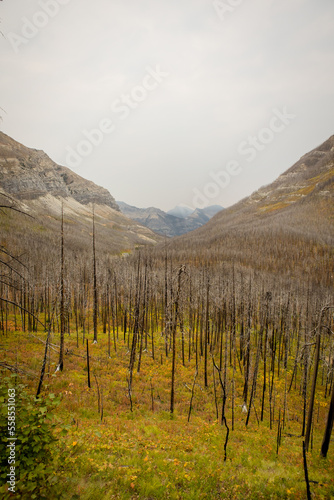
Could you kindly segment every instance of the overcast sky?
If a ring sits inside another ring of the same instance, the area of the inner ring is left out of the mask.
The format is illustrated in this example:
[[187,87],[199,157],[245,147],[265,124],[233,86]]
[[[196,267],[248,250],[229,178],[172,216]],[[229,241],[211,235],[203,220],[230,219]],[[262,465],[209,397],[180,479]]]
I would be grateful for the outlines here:
[[62,0],[3,0],[0,4],[1,55],[0,104],[2,117],[1,130],[26,146],[43,150],[55,161],[107,188],[116,199],[141,207],[154,206],[167,210],[180,203],[192,206],[219,204],[226,207],[273,180],[307,152],[334,134],[334,0],[328,0]]

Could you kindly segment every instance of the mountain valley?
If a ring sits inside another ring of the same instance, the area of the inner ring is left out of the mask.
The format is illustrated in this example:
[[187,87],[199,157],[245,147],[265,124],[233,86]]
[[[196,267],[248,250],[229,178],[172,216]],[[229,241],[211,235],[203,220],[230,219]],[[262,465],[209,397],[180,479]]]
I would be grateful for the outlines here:
[[180,210],[178,206],[172,210],[165,212],[157,208],[152,207],[148,208],[140,208],[134,207],[123,202],[117,201],[118,205],[123,214],[147,227],[158,234],[169,237],[179,236],[194,230],[204,225],[215,215],[224,208],[216,205],[202,209],[197,208],[195,209]]
[[[305,498],[303,459],[307,457],[313,498],[331,498],[334,489],[331,432],[333,425],[334,301],[333,182],[334,136],[309,152],[276,180],[236,204],[213,215],[217,207],[190,212],[176,207],[179,218],[154,208],[140,209],[116,201],[108,191],[51,161],[43,152],[28,149],[1,133],[0,138],[1,241],[0,286],[1,377],[0,398],[6,401],[15,379],[16,409],[18,417],[16,483],[20,498],[107,500],[114,498],[131,500],[223,498],[255,500]],[[8,457],[1,453],[0,496],[9,500],[7,477]],[[8,439],[7,403],[0,414],[2,440]]]

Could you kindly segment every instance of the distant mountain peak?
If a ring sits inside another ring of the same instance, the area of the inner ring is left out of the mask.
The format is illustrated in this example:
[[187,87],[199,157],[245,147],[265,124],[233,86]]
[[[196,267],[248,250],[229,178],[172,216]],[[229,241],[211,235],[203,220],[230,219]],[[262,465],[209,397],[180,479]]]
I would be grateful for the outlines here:
[[183,219],[187,217],[193,213],[194,211],[194,209],[184,204],[179,204],[172,209],[168,211],[167,210],[167,214],[172,215],[179,218]]
[[[204,225],[218,212],[223,208],[219,206],[214,206],[201,209],[191,210],[191,214],[186,217],[180,217],[163,211],[157,208],[151,207],[143,209],[132,206],[118,200],[117,202],[123,214],[144,225],[159,234],[170,237],[179,236],[194,230]],[[184,204],[182,207],[186,207]]]

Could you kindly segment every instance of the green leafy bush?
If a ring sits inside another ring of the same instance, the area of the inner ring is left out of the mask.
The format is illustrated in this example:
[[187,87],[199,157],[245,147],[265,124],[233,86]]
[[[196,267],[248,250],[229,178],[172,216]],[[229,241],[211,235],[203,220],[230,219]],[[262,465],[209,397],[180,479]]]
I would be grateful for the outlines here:
[[[10,498],[11,494],[8,490],[9,484],[10,460],[15,472],[15,496],[30,499],[57,498],[49,494],[51,490],[54,494],[58,478],[55,472],[55,465],[58,461],[59,453],[57,449],[57,439],[54,432],[56,425],[55,419],[51,419],[51,414],[61,401],[52,394],[41,397],[37,399],[27,393],[23,384],[16,385],[13,376],[2,380],[0,388],[0,440],[2,444],[0,452],[0,498]],[[9,440],[10,434],[9,426],[13,425],[13,417],[10,423],[9,415],[15,416],[15,447],[11,446],[13,450],[12,457],[15,453],[15,464],[11,459],[8,444],[14,442]],[[8,392],[10,388],[15,388],[15,405],[8,405],[9,397],[13,392]]]

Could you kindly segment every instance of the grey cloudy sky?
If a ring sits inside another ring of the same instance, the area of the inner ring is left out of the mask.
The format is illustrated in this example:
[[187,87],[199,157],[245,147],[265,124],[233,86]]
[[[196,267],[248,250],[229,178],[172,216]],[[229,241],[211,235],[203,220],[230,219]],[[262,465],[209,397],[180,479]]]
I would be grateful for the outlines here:
[[273,180],[308,151],[334,134],[334,1],[330,0],[98,0],[3,0],[0,4],[1,54],[0,105],[3,110],[1,130],[27,146],[43,150],[55,161],[109,189],[115,198],[140,207],[153,206],[168,209],[179,203],[191,205],[218,204],[228,206]]

